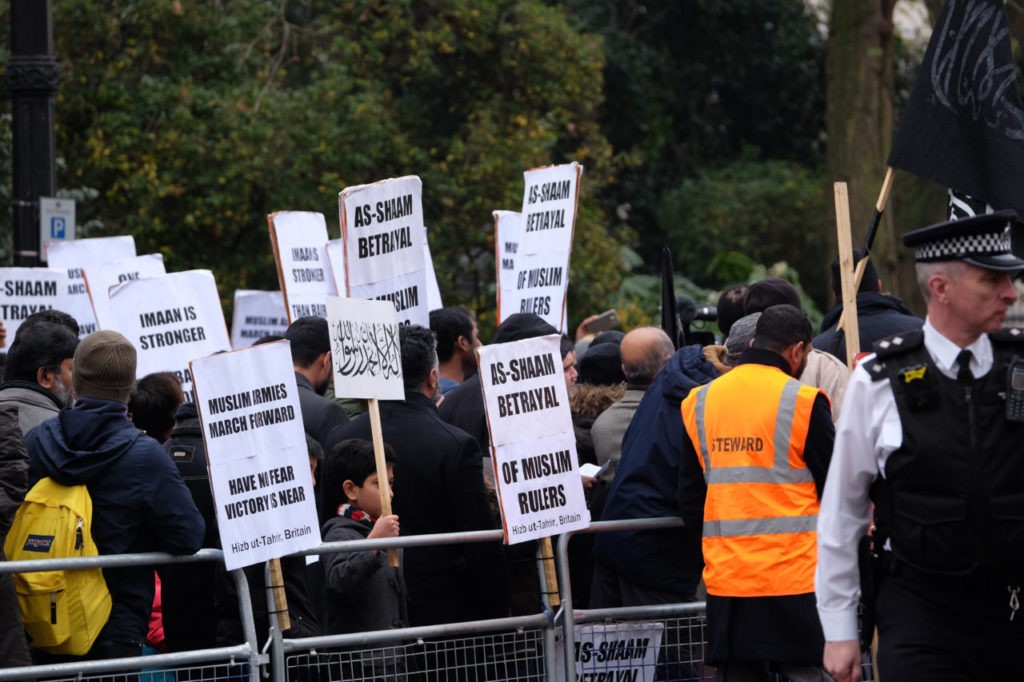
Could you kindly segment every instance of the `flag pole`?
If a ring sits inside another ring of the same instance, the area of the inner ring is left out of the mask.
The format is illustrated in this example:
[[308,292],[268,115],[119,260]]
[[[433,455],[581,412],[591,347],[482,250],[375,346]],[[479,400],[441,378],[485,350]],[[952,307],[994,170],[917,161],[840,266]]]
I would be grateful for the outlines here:
[[[885,174],[880,192],[875,205],[875,212],[870,225],[866,241],[863,258],[857,263],[854,273],[854,292],[858,291],[864,275],[872,247],[881,218],[887,206],[895,169],[889,165]],[[846,308],[844,304],[844,309],[836,328],[837,333],[843,331],[846,320]]]

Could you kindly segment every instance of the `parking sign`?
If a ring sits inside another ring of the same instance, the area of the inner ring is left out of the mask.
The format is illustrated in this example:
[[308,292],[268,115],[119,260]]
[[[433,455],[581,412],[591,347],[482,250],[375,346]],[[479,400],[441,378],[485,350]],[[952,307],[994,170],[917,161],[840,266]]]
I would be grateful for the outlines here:
[[62,198],[40,197],[40,261],[47,262],[46,244],[55,241],[74,239],[75,225],[75,203],[74,199]]

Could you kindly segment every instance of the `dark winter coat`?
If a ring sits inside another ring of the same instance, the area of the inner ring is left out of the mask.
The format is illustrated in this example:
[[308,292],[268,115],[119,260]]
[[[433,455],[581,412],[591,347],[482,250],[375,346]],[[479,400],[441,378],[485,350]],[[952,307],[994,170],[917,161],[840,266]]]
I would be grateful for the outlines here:
[[[380,401],[380,415],[384,441],[392,446],[396,453],[393,511],[399,516],[403,536],[494,529],[496,525],[491,512],[483,480],[480,447],[473,437],[441,419],[433,402],[420,392],[407,391],[405,401]],[[489,542],[443,546],[411,547],[405,550],[404,572],[410,599],[410,621],[413,626],[501,617],[507,613],[507,575],[500,544]],[[328,448],[347,438],[371,439],[370,415],[364,414],[348,424],[334,430],[328,440]]]
[[[30,431],[25,439],[30,461],[30,485],[46,475],[63,485],[86,484],[93,503],[92,535],[101,555],[162,551],[177,554],[192,554],[202,547],[204,522],[174,464],[159,443],[135,427],[128,418],[126,405],[120,402],[90,398],[79,398],[75,405]],[[149,566],[103,569],[113,603],[110,617],[97,640],[140,645],[145,640],[154,591],[153,567]]]
[[[685,434],[679,405],[692,388],[707,383],[719,375],[717,371],[705,358],[699,344],[680,348],[655,378],[640,403],[623,439],[621,457],[605,503],[602,520],[680,516],[677,491]],[[703,569],[700,528],[672,528],[655,530],[606,532],[596,534],[594,552],[597,560],[626,579],[648,589],[675,592],[681,595],[694,595]]]
[[[913,315],[897,298],[877,292],[859,292],[856,297],[859,344],[861,352],[872,352],[874,342],[902,332],[920,329],[923,325],[923,320]],[[846,361],[846,348],[845,333],[835,331],[842,312],[841,303],[829,310],[823,318],[821,326],[822,332],[812,340],[814,348],[830,353],[844,362]]]
[[[399,568],[390,567],[387,551],[366,551],[320,555],[324,565],[325,580],[328,596],[328,634],[337,634],[381,630],[408,627],[409,620],[406,590],[399,549]],[[323,539],[324,543],[366,539],[370,529],[368,525],[344,516],[334,516],[323,525]]]
[[[17,405],[0,405],[0,561],[6,561],[3,550],[3,542],[27,491],[28,458],[19,424]],[[7,614],[0,621],[0,668],[32,665],[32,663],[22,623],[12,574],[0,575],[0,613]]]
[[300,408],[305,432],[314,438],[325,450],[325,457],[327,453],[326,446],[327,436],[332,429],[349,422],[348,416],[339,404],[315,392],[311,382],[302,374],[295,372]]

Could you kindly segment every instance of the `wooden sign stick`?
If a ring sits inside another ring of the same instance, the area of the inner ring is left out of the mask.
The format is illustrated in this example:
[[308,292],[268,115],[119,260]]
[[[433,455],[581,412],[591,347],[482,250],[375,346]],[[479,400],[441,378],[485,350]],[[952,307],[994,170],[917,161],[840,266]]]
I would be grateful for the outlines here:
[[[371,425],[372,439],[375,457],[376,469],[381,497],[381,516],[392,515],[391,502],[391,492],[387,472],[387,467],[385,459],[378,399],[370,397],[368,404]],[[389,563],[393,567],[398,567],[399,563],[397,550],[392,548],[388,550]]]
[[269,559],[269,570],[273,595],[274,607],[273,611],[277,618],[277,624],[279,631],[283,633],[291,627],[283,576],[279,558]]
[[550,536],[539,539],[539,548],[543,563],[543,570],[545,582],[544,591],[547,595],[549,604],[552,609],[556,609],[560,604],[560,595],[558,585],[554,553]]
[[[846,355],[848,367],[852,369],[859,351],[859,331],[856,296],[857,288],[855,278],[847,185],[843,182],[835,182],[834,190],[839,256],[839,269],[841,278],[844,328],[843,332],[846,338]],[[866,266],[867,256],[859,264]]]

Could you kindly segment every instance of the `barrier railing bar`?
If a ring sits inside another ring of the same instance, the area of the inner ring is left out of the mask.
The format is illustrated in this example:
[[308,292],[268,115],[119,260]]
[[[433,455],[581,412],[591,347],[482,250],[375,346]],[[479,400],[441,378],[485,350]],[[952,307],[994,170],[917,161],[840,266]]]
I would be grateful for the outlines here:
[[[561,601],[561,605],[554,622],[563,629],[565,679],[575,679],[575,625],[577,617],[573,607],[568,551],[568,544],[572,537],[577,534],[611,530],[635,530],[680,527],[684,525],[680,517],[665,517],[661,518],[634,519],[593,522],[585,529],[563,533],[558,539],[558,558],[557,569]],[[621,611],[621,609],[607,609],[604,611]]]
[[413,641],[423,638],[434,638],[454,635],[469,634],[550,626],[550,621],[544,613],[533,615],[423,626],[358,633],[352,633],[283,640],[283,647],[286,653],[341,646],[370,645],[393,642],[397,640],[409,640]]

